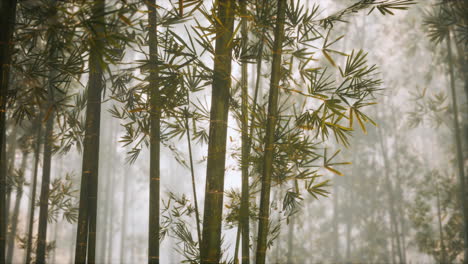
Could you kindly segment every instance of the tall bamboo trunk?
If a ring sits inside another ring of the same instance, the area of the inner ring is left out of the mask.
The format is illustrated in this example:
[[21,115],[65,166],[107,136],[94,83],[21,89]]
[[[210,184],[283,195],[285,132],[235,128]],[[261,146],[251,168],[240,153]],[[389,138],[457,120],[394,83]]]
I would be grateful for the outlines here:
[[104,144],[104,153],[109,153],[107,157],[108,163],[104,165],[105,171],[105,182],[103,186],[103,195],[100,196],[100,204],[104,207],[99,226],[102,226],[101,238],[99,240],[99,251],[100,255],[98,262],[101,263],[105,263],[106,261],[107,248],[109,228],[108,219],[109,218],[110,204],[112,200],[110,194],[113,190],[111,186],[112,177],[115,177],[112,173],[113,156],[114,150],[114,143],[116,132],[116,128],[114,127],[110,118],[108,118],[105,127],[111,131],[109,136],[106,140]]
[[[252,72],[254,72],[254,68],[256,75],[252,74],[252,86],[254,86],[254,91],[251,114],[250,115],[250,123],[253,124],[256,113],[258,98],[262,98],[262,92],[261,84],[262,76],[261,72],[263,61],[264,40],[266,32],[267,26],[263,25],[258,25],[262,27],[261,35],[259,37],[260,44],[256,60],[256,66],[252,65]],[[245,167],[242,168],[247,171],[247,184],[248,182],[249,163],[248,160],[249,160],[252,143],[252,137],[254,129],[254,125],[250,125],[248,133],[247,141],[246,146],[247,151],[243,156],[247,162]],[[257,8],[259,8],[262,16],[266,11],[266,0],[259,0],[263,2],[259,5],[258,0],[255,3]],[[244,224],[249,227],[249,230],[244,231],[244,234],[250,233],[250,222],[248,217],[247,219],[248,223]],[[248,188],[241,187],[244,192],[250,194],[249,185]],[[253,222],[253,230],[257,229],[257,222]],[[244,246],[251,243],[248,241],[242,241]],[[241,203],[245,203],[245,197],[242,193],[242,199]],[[250,196],[247,200],[247,206],[249,206]],[[248,260],[250,263],[250,246],[249,249],[249,256]],[[254,237],[253,240],[256,240],[256,234],[253,234]],[[255,200],[257,200],[257,196],[255,193]],[[256,248],[253,248],[254,252],[256,251]],[[244,252],[246,250],[243,245]],[[247,208],[248,213],[250,209]],[[242,178],[244,181],[246,180]],[[248,93],[247,96],[248,99]]]
[[[56,243],[58,242],[59,238],[59,233],[61,229],[62,231],[62,223],[63,219],[57,219],[54,223],[53,241]],[[53,264],[57,263],[57,253],[58,247],[54,247],[52,250],[52,254],[50,258],[49,259],[51,264]],[[56,171],[59,176],[64,174],[63,167],[64,163],[62,159],[60,159]]]
[[[461,64],[461,74],[463,75],[464,81],[464,90],[467,102],[468,100],[468,53],[465,47],[465,42],[461,40],[457,40],[455,35],[455,45],[457,50],[459,61],[460,66]],[[464,26],[468,26],[465,22]]]
[[[3,201],[1,204],[2,208],[0,208],[2,210],[2,214],[0,215],[1,219],[2,231],[3,234],[2,241],[0,241],[1,248],[0,251],[1,256],[0,263],[4,263],[6,260],[6,244],[8,223],[8,219],[10,200],[10,191],[11,189],[9,181],[7,179],[7,158],[6,143],[0,151],[1,160],[0,173],[1,176],[4,181],[0,183],[1,192],[0,194]],[[3,142],[6,142],[6,135],[0,135],[3,139]]]
[[[352,201],[352,196],[348,202],[347,209],[347,217],[349,217],[346,222],[346,246],[345,257],[346,263],[351,263],[351,259],[350,261],[351,255],[351,239],[352,219],[352,215],[349,215],[350,209],[349,201]],[[348,195],[351,196],[353,195]]]
[[95,263],[97,200],[98,180],[99,158],[100,121],[101,107],[101,95],[104,87],[103,76],[103,70],[101,65],[105,34],[105,0],[94,0],[92,7],[93,25],[94,31],[93,35],[95,46],[91,49],[89,57],[89,64],[90,70],[88,83],[86,116],[85,127],[85,136],[83,144],[83,153],[82,174],[80,196],[76,247],[75,252],[75,263]]
[[201,263],[219,263],[221,255],[220,247],[221,243],[222,215],[223,203],[226,148],[229,101],[229,97],[231,85],[231,75],[233,39],[234,13],[234,0],[217,0],[217,12],[218,20],[216,38],[211,104],[207,167],[202,239],[201,256]]
[[6,235],[8,212],[6,209],[6,185],[7,181],[6,176],[6,160],[3,154],[5,149],[4,137],[6,128],[6,109],[8,85],[10,65],[13,42],[12,39],[16,15],[16,10],[17,0],[4,0],[1,5],[0,14],[0,77],[0,153],[2,153],[0,159],[0,263],[5,261]]
[[[18,141],[17,138],[18,130],[18,126],[14,125],[15,121],[11,118],[10,118],[13,127],[7,138],[7,156],[6,154],[7,160],[6,159],[7,169],[7,177],[13,178],[14,177],[15,167],[16,155],[18,148],[17,150],[17,145]],[[10,185],[10,190],[8,194],[10,195],[13,188]]]
[[388,218],[389,216],[390,226],[390,235],[388,238],[388,239],[390,242],[390,248],[392,264],[397,264],[396,255],[396,251],[395,234],[393,220],[390,210],[387,210]]
[[[239,222],[236,234],[235,246],[234,251],[234,264],[236,264],[240,263],[238,258],[240,243],[241,233],[241,229],[240,222]],[[240,212],[239,214],[239,221],[240,221]]]
[[[38,229],[38,236],[36,254],[36,263],[41,264],[46,263],[47,238],[48,220],[49,193],[52,162],[53,133],[54,127],[55,109],[54,86],[56,83],[57,72],[49,65],[49,73],[47,87],[48,94],[47,99],[47,105],[45,114],[46,126],[44,137],[44,146],[43,153],[44,157],[43,164],[40,199],[40,205]],[[47,39],[47,47],[49,54],[48,64],[54,63],[54,60],[57,55],[57,48],[55,32],[51,31],[46,33]],[[52,6],[52,13],[48,19],[54,23],[57,15],[57,9],[55,0],[51,0],[50,3]],[[48,26],[52,27],[55,25],[50,25]]]
[[[4,155],[6,160],[5,163],[6,164],[5,169],[6,170],[5,174],[7,179],[6,200],[6,212],[10,215],[10,210],[14,183],[12,179],[14,178],[14,172],[16,156],[16,152],[17,148],[16,149],[17,139],[16,137],[17,133],[17,126],[13,126],[11,131],[6,138],[5,154]],[[11,224],[12,218],[8,216],[6,223],[7,230],[6,239],[7,243],[6,246],[8,246],[8,241],[12,238],[8,228]],[[8,254],[7,253],[6,258],[8,258]],[[8,253],[8,248],[6,248],[7,252]]]
[[[349,177],[345,179],[347,183],[346,188],[348,191],[348,199],[346,203],[347,210],[345,219],[347,219],[346,224],[346,250],[345,257],[346,263],[352,263],[351,257],[352,245],[352,232],[354,217],[355,218],[353,205],[355,200],[354,193],[353,178]],[[356,166],[357,155],[354,151],[352,157],[353,158],[352,167],[352,171],[351,175],[354,176],[358,174]],[[353,140],[353,145],[355,145],[355,140]]]
[[[241,67],[241,85],[242,89],[241,93],[242,123],[242,136],[241,134],[242,142],[242,165],[242,175],[241,196],[239,228],[242,234],[242,259],[241,263],[245,264],[249,264],[250,260],[250,256],[249,252],[250,248],[249,235],[249,179],[249,148],[248,143],[249,139],[248,128],[248,81],[247,62],[243,60]],[[244,52],[246,52],[248,43],[247,21],[248,17],[247,8],[247,0],[240,0],[240,10],[242,18],[241,21],[242,47]]]
[[392,239],[394,239],[396,244],[396,250],[395,254],[398,254],[398,259],[399,259],[398,263],[403,263],[402,251],[401,246],[400,239],[400,235],[398,225],[397,216],[395,208],[396,208],[395,202],[394,191],[393,185],[390,179],[390,168],[389,159],[387,155],[387,150],[384,144],[381,130],[379,128],[379,139],[383,157],[385,172],[384,170],[385,178],[385,182],[387,186],[387,192],[389,203],[389,212],[391,223],[392,234]]
[[43,152],[44,154],[42,177],[40,199],[40,207],[38,229],[38,239],[36,255],[36,263],[41,264],[46,262],[47,235],[48,215],[48,207],[50,180],[52,156],[53,138],[53,125],[55,113],[54,106],[54,90],[52,82],[53,82],[54,74],[50,73],[49,77],[48,92],[48,98],[47,111],[45,116],[46,120],[46,127],[44,137],[44,147]]
[[[6,201],[6,212],[10,215],[10,209],[12,197],[13,187],[13,183],[10,179],[14,178],[15,160],[16,160],[17,140],[16,136],[17,134],[17,126],[13,125],[13,127],[6,139],[5,155],[6,161],[5,160],[6,168],[7,185],[6,196],[7,194]],[[8,232],[8,228],[11,224],[11,218],[7,217],[6,225],[7,229],[6,239],[7,241],[10,239],[10,235]]]
[[402,182],[400,173],[399,144],[397,128],[396,115],[393,115],[394,124],[395,132],[394,131],[395,137],[395,143],[394,143],[396,151],[395,150],[396,172],[396,184],[395,188],[398,196],[397,199],[398,199],[397,210],[399,220],[400,228],[401,226],[400,233],[401,246],[402,256],[402,263],[406,263],[406,251],[407,253],[406,244],[406,233],[405,235],[406,227],[405,213],[404,204],[404,199],[403,195]]
[[125,261],[126,241],[126,237],[127,233],[126,229],[127,223],[127,211],[128,183],[129,173],[129,169],[128,166],[125,170],[124,179],[123,201],[122,209],[121,228],[121,238],[120,259],[120,263],[126,263]]
[[161,102],[158,79],[158,60],[157,19],[156,0],[149,0],[147,4],[148,12],[149,29],[148,34],[149,56],[150,73],[149,77],[150,119],[150,160],[149,183],[149,220],[148,249],[148,264],[154,264],[159,263],[160,259],[159,249],[160,231],[160,136]]
[[[278,237],[276,239],[276,246],[274,260],[275,258],[276,263],[281,263],[281,258],[280,256],[282,252],[280,252],[281,250],[282,233],[282,229],[280,228],[278,233]],[[275,194],[278,194],[279,197],[282,197],[283,195],[282,189],[280,184],[279,189]],[[278,221],[281,221],[281,215],[278,215]],[[277,196],[276,198],[275,196],[274,200],[278,200]],[[289,234],[290,233],[286,234],[289,235]],[[284,238],[284,235],[283,236]]]
[[22,157],[22,161],[20,167],[21,179],[19,179],[18,186],[17,185],[15,204],[13,211],[12,218],[11,233],[8,240],[8,249],[6,257],[6,263],[13,263],[14,252],[15,244],[15,240],[17,231],[17,227],[19,219],[20,207],[23,191],[24,180],[24,176],[26,165],[27,158],[28,154],[27,152],[23,152]]
[[36,124],[37,131],[37,135],[35,148],[34,153],[34,169],[33,173],[32,186],[30,195],[29,212],[28,231],[27,235],[26,250],[25,263],[28,264],[31,262],[32,242],[34,226],[35,205],[36,197],[37,180],[38,170],[40,155],[40,150],[42,135],[42,121],[41,123],[42,116],[41,112],[37,118],[37,126]]
[[[197,232],[197,236],[199,245],[199,249],[200,251],[201,243],[201,232],[200,223],[201,225],[200,217],[200,213],[198,205],[198,201],[196,189],[196,182],[194,168],[192,151],[191,136],[189,124],[189,115],[188,108],[185,110],[187,110],[185,114],[185,124],[187,139],[188,148],[189,154],[189,158],[191,174],[192,188],[194,202],[195,212],[196,222]],[[187,99],[189,105],[190,103],[190,99],[187,92]]]
[[288,246],[287,257],[287,261],[286,263],[290,264],[294,263],[293,260],[293,256],[294,256],[293,252],[294,248],[294,230],[295,220],[294,216],[293,216],[289,223],[288,230]]
[[455,135],[455,140],[457,152],[457,162],[459,173],[458,172],[459,180],[459,189],[460,201],[461,209],[463,217],[464,235],[464,263],[467,264],[468,262],[468,203],[467,198],[465,178],[464,171],[464,160],[462,148],[462,143],[463,145],[461,134],[458,118],[458,114],[457,97],[455,86],[455,81],[452,57],[451,37],[449,32],[447,39],[447,44],[449,65],[450,83],[451,93],[452,99],[453,115]]
[[274,35],[273,54],[272,68],[270,84],[268,112],[264,150],[264,157],[261,188],[259,221],[256,260],[256,264],[264,264],[266,260],[267,242],[269,221],[271,178],[273,173],[274,147],[275,139],[274,140],[276,126],[278,115],[278,103],[281,75],[282,51],[284,35],[285,19],[287,4],[286,0],[278,0],[277,13],[277,17]]
[[442,217],[440,199],[439,187],[437,183],[436,183],[434,187],[435,187],[436,191],[437,213],[438,223],[439,232],[439,236],[441,251],[441,256],[440,263],[446,263],[447,259],[446,249],[445,245],[445,241],[442,223]]
[[[114,245],[113,240],[114,212],[115,214],[114,201],[114,192],[110,191],[108,195],[109,199],[107,200],[110,202],[109,209],[108,221],[107,224],[109,229],[107,241],[108,241],[108,247],[106,251],[107,255],[106,257],[107,261],[107,263],[113,263],[113,247]],[[114,176],[115,178],[116,171],[115,167],[111,167],[111,177],[109,185],[110,190],[113,190],[113,189],[115,185],[115,181]]]
[[339,225],[338,221],[339,207],[339,195],[338,186],[336,182],[333,186],[333,218],[332,223],[333,227],[332,234],[332,254],[333,262],[338,262],[340,258],[339,255]]
[[[108,227],[106,222],[108,213],[108,205],[109,199],[107,199],[107,193],[110,191],[109,186],[109,172],[106,168],[105,173],[104,182],[102,186],[102,191],[100,191],[101,195],[100,194],[99,200],[100,200],[98,204],[102,206],[102,212],[99,216],[98,226],[99,226],[101,231],[98,239],[99,243],[98,248],[97,263],[104,263],[105,261],[106,248],[107,238]],[[111,153],[109,148],[110,142],[106,142],[105,144],[107,151],[104,153]],[[105,167],[112,166],[112,163],[110,163]],[[104,126],[108,128],[110,126]]]

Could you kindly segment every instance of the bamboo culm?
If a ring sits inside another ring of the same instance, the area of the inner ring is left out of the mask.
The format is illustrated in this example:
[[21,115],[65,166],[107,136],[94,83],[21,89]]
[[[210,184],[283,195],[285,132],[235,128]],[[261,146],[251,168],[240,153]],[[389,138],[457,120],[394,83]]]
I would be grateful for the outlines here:
[[97,18],[94,23],[94,30],[95,46],[90,50],[89,60],[90,70],[88,84],[86,116],[85,127],[85,136],[83,144],[83,154],[82,173],[79,208],[77,239],[75,251],[75,263],[95,263],[96,231],[98,178],[99,156],[100,119],[101,109],[101,103],[102,91],[104,87],[103,76],[103,70],[101,65],[102,57],[102,52],[104,48],[105,28],[105,21],[104,17],[105,11],[105,0],[94,0],[92,7],[93,17]]
[[30,198],[29,210],[30,210],[28,225],[28,229],[26,246],[26,250],[25,263],[28,264],[31,262],[32,244],[33,233],[34,227],[34,221],[36,196],[37,180],[39,163],[40,155],[40,150],[42,135],[42,130],[43,130],[41,121],[42,117],[42,111],[37,118],[37,134],[34,157],[34,168]]
[[[52,161],[53,133],[55,112],[54,107],[54,89],[52,81],[54,79],[55,73],[51,72],[49,75],[48,94],[48,104],[47,111],[45,116],[46,120],[46,126],[44,136],[44,140],[43,153],[44,157],[43,164],[41,188],[40,199],[39,197],[40,205],[38,231],[38,236],[36,256],[36,263],[41,264],[46,263],[47,234],[48,220],[49,193]],[[54,50],[52,53],[55,54]]]
[[462,141],[460,127],[458,119],[458,114],[457,97],[455,87],[455,81],[453,65],[451,41],[450,31],[447,37],[448,63],[449,65],[450,83],[451,95],[452,99],[453,115],[455,135],[456,150],[457,156],[457,164],[459,172],[458,174],[459,178],[459,190],[460,202],[463,219],[463,224],[464,228],[463,232],[464,242],[464,264],[468,264],[468,206],[466,190],[466,184],[464,172],[464,160],[462,148]]
[[0,76],[0,151],[1,155],[0,160],[0,263],[5,262],[6,244],[6,234],[8,214],[6,200],[6,186],[7,182],[6,173],[5,141],[6,121],[6,109],[8,85],[12,47],[12,38],[16,16],[16,12],[17,0],[6,0],[2,2],[0,13]]
[[258,237],[256,257],[256,264],[264,264],[266,260],[267,242],[269,222],[270,199],[271,179],[273,172],[274,144],[274,139],[276,126],[278,115],[278,103],[281,75],[282,51],[284,36],[285,16],[287,5],[286,0],[278,0],[277,13],[277,17],[274,35],[272,70],[271,75],[268,108],[268,114],[264,150],[264,156],[262,176],[259,219],[258,232]]
[[158,264],[160,260],[159,246],[160,236],[160,163],[160,135],[161,103],[158,80],[158,62],[157,17],[156,0],[150,0],[147,2],[149,26],[148,37],[150,69],[149,75],[150,111],[150,162],[149,185],[149,221],[148,248],[148,264]]
[[201,259],[201,263],[219,263],[221,256],[221,238],[222,216],[224,188],[227,130],[229,103],[229,99],[231,84],[231,74],[232,60],[234,16],[234,0],[217,0],[217,14],[220,24],[217,24],[216,42],[215,49],[211,104],[207,167],[203,224],[202,236]]
[[[249,127],[248,120],[248,79],[247,62],[243,61],[241,67],[241,90],[242,126],[242,136],[241,134],[242,142],[242,177],[241,196],[240,215],[238,231],[242,233],[242,259],[241,263],[246,264],[250,262],[250,256],[249,252],[250,248],[249,235],[249,192],[249,136],[248,131]],[[245,52],[247,50],[248,38],[247,17],[248,19],[247,10],[247,0],[241,0],[240,5],[242,16],[241,24],[242,43],[242,47]]]

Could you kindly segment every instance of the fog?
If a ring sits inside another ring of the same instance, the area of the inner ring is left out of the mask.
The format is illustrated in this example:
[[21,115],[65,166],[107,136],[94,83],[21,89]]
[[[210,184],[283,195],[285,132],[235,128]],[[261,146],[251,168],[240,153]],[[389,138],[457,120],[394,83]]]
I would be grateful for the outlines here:
[[[9,45],[2,44],[2,89],[3,133],[1,165],[3,206],[0,263],[356,263],[468,263],[468,201],[466,179],[468,156],[468,31],[466,1],[353,1],[349,0],[249,1],[216,0],[157,1],[156,61],[152,58],[149,14],[152,2],[106,0],[106,15],[95,11],[101,1],[26,0],[0,4],[1,14],[11,13],[11,4],[16,6],[14,23],[4,18],[1,30],[11,29]],[[151,184],[156,179],[160,183],[158,236],[150,230]],[[77,256],[81,222],[84,226],[84,262]],[[158,255],[151,260],[148,240],[160,239]],[[278,30],[281,13],[277,5],[286,4],[284,31]],[[247,197],[241,191],[244,165],[248,174]],[[259,234],[266,222],[264,261]],[[229,23],[229,14],[235,18],[231,32],[220,24]],[[242,219],[249,221],[247,238],[241,230]],[[94,102],[92,86],[103,82]],[[274,88],[279,92],[277,100],[270,98]],[[220,234],[215,221],[222,216]],[[228,51],[222,50],[226,32]],[[271,110],[272,100],[279,103],[276,110]],[[249,241],[247,258],[243,242]],[[47,235],[41,241],[40,228]],[[38,256],[42,244],[45,256]],[[48,219],[40,224],[40,214]],[[50,168],[50,181],[44,178]],[[248,208],[241,206],[244,197]],[[244,15],[241,2],[247,6]],[[97,187],[97,199],[92,193]]]

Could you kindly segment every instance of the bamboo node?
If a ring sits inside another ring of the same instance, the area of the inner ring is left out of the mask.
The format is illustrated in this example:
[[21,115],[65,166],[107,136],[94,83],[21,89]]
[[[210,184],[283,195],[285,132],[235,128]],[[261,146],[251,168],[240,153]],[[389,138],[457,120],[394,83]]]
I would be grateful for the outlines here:
[[213,194],[224,194],[224,192],[223,191],[219,191],[213,190],[215,191],[208,191],[208,193]]

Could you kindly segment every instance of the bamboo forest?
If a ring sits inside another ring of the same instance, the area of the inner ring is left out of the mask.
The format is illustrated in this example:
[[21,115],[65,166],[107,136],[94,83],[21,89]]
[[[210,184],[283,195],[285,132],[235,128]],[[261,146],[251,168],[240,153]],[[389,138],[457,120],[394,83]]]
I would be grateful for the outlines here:
[[53,264],[223,263],[352,264],[362,263],[395,264],[468,263],[468,63],[468,0],[0,0],[0,263]]

